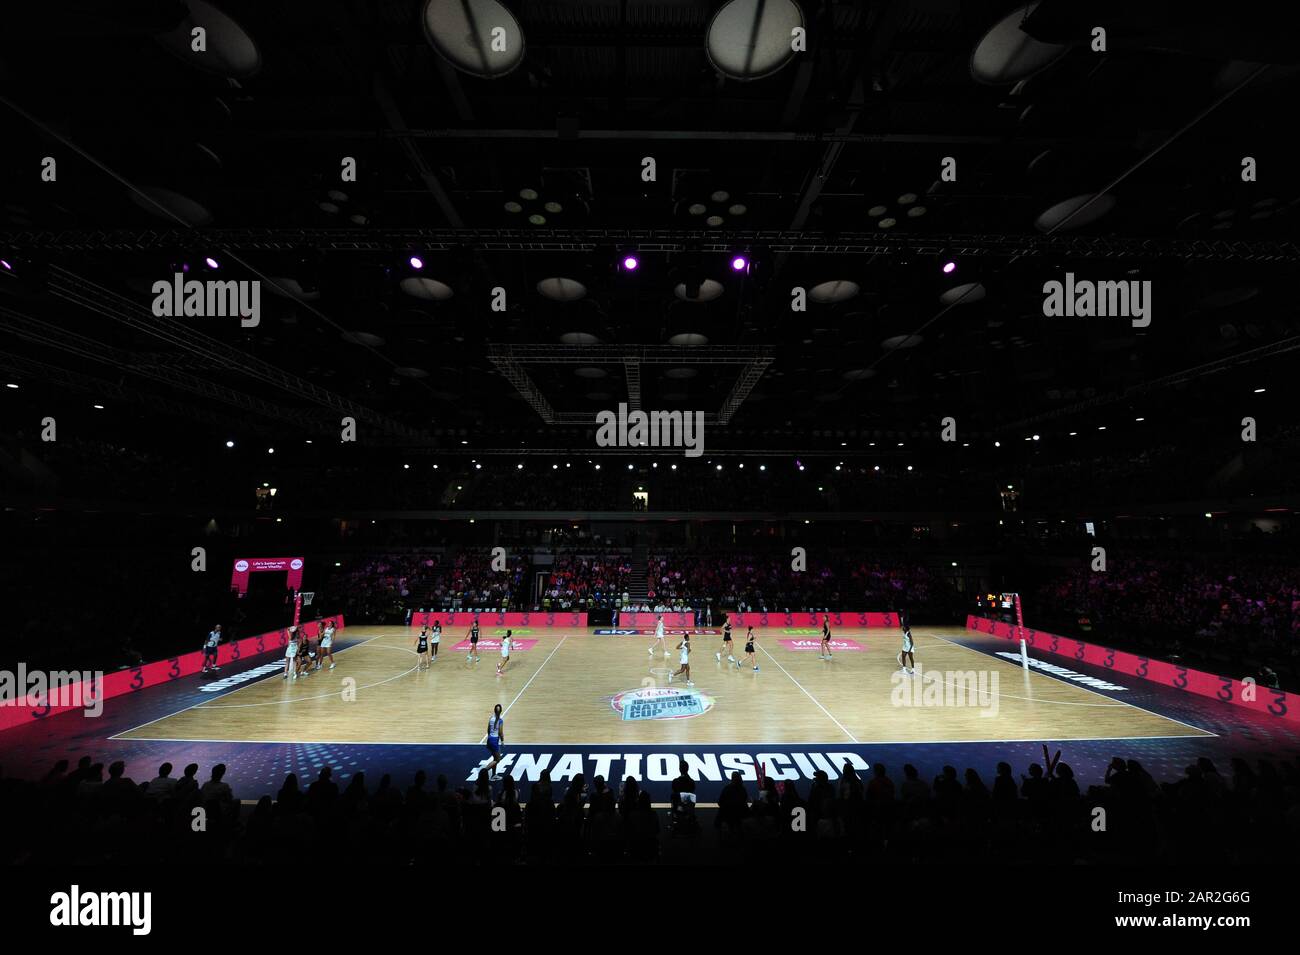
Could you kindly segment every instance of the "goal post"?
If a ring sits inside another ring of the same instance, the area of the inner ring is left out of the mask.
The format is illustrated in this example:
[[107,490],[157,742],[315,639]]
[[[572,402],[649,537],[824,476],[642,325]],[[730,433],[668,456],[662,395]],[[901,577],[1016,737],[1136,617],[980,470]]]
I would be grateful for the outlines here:
[[1023,613],[1020,593],[1003,593],[1000,602],[1004,607],[1009,603],[1014,607],[1016,624],[1016,637],[1019,643],[1020,655],[1023,670],[1028,671],[1028,659],[1027,646],[1024,635]]

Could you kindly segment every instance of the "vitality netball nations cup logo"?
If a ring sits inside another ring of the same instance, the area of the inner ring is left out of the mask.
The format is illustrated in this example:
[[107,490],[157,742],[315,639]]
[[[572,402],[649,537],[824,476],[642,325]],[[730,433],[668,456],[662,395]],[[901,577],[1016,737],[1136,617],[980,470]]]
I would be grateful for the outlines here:
[[634,690],[623,691],[611,698],[611,705],[624,721],[636,721],[685,718],[699,716],[711,709],[715,702],[713,698],[691,689],[674,687],[642,687]]

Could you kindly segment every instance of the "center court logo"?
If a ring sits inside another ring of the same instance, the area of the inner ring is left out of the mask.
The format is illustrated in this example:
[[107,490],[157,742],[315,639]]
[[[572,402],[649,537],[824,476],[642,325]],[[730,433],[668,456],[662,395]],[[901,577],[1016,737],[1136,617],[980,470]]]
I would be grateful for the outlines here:
[[611,705],[624,721],[638,721],[685,718],[699,716],[711,709],[715,702],[713,698],[691,689],[674,687],[644,687],[617,693],[611,700]]

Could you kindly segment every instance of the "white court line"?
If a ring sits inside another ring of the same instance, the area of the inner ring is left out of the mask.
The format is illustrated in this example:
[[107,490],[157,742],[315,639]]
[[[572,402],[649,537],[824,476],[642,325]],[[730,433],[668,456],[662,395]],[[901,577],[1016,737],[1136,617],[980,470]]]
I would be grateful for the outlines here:
[[[731,741],[724,743],[657,743],[637,744],[590,742],[527,742],[515,744],[515,748],[524,747],[570,748],[576,750],[593,747],[633,747],[646,752],[654,752],[656,747],[682,749],[701,752],[707,747],[725,752],[727,747],[776,748],[843,746],[843,742],[790,742],[763,740],[759,741]],[[1198,740],[1202,737],[1180,734],[1172,735],[1057,737],[925,740],[884,740],[855,743],[860,746],[911,746],[1022,743],[1153,740]],[[240,739],[163,737],[134,737],[123,741],[130,742],[145,741],[187,743],[224,743],[235,744],[369,746],[475,747],[483,745],[469,742],[388,741],[273,739],[252,740]]]
[[[568,634],[565,634],[560,641],[534,673],[524,685],[511,703],[503,709],[502,716],[503,721],[505,716],[544,667],[559,649],[567,639]],[[486,732],[481,739],[479,745],[485,745],[487,737]]]
[[855,744],[862,744],[808,691],[776,660],[763,644],[757,645],[771,661],[811,700]]
[[[254,703],[236,704],[224,704],[210,703],[206,705],[204,709],[229,708],[245,708],[286,705],[306,701],[336,697],[341,694],[342,690],[335,690],[330,692],[313,696],[306,696]],[[415,672],[419,667],[418,662],[416,666],[381,681],[371,684],[361,685],[353,688],[357,691],[387,684]],[[378,649],[392,649],[417,655],[413,650],[403,647],[382,647]]]
[[[1120,699],[1119,704],[1197,731],[1209,737],[1218,738],[1218,734],[1203,728]],[[1004,658],[969,647],[965,647],[932,632],[929,636],[934,637],[956,648],[989,658],[1014,669],[1024,669],[1021,665]],[[1033,669],[1033,672],[1068,686],[1074,686],[1100,698],[1110,700],[1112,699],[1082,684],[1077,684],[1049,672]],[[1033,702],[1051,703],[1056,701],[1044,700],[1033,700]],[[968,631],[972,633],[979,633],[979,631]],[[1055,656],[1059,654],[1049,654]]]
[[[121,739],[124,734],[133,732],[137,729],[157,723],[213,701],[209,700],[203,700],[167,715],[137,725],[107,738],[111,740]],[[253,680],[246,684],[232,688],[231,692],[217,697],[217,699],[223,698],[252,687],[273,677],[274,673],[268,673],[265,677]],[[342,649],[338,651],[339,655],[366,645],[374,640],[384,636],[391,636],[391,634],[379,634],[368,639]],[[278,658],[282,661],[285,657]]]

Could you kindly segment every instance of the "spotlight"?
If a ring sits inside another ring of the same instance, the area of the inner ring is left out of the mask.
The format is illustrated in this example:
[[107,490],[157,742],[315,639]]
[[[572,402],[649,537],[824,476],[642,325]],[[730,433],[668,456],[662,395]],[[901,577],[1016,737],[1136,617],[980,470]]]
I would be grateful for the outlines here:
[[1264,393],[1266,389],[1264,388],[1258,388],[1253,390],[1255,394]]
[[626,271],[635,271],[639,266],[639,260],[637,256],[633,254],[626,254],[622,260],[622,268]]
[[10,262],[4,259],[0,259],[0,266],[6,271],[12,271],[12,266]]
[[519,463],[518,462],[517,467],[518,470],[522,470],[524,466],[523,463]]
[[232,440],[227,440],[224,445],[228,448],[234,448],[236,443]]
[[956,263],[953,261],[948,261],[943,264],[942,269],[944,274],[950,274],[956,270]]
[[267,453],[270,454],[274,454],[275,450],[273,447],[271,447],[267,449]]
[[1036,442],[1040,440],[1040,435],[1036,434],[1035,434],[1033,435],[1032,436],[1032,440]]
[[205,258],[205,262],[210,269],[218,269],[219,265],[217,261],[213,258],[209,256]]
[[765,464],[759,466],[759,470],[765,472],[766,468]]
[[716,467],[716,470],[719,471],[723,470],[723,466],[719,463]]
[[747,270],[749,264],[747,258],[742,254],[736,254],[731,260],[731,267],[734,272],[743,272]]
[[419,270],[423,268],[424,263],[418,256],[412,255],[409,259],[409,264],[412,269]]

